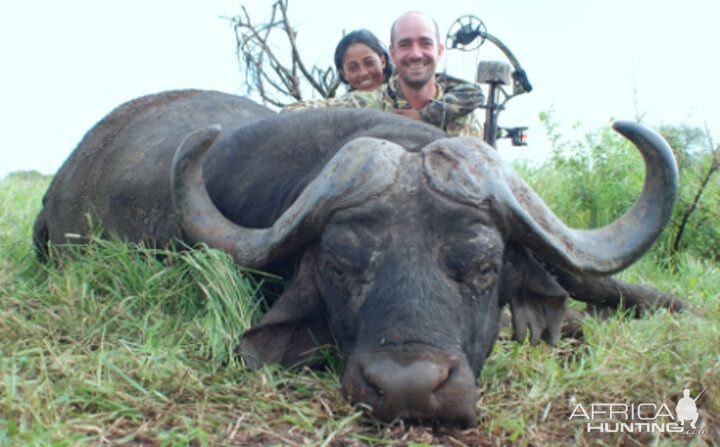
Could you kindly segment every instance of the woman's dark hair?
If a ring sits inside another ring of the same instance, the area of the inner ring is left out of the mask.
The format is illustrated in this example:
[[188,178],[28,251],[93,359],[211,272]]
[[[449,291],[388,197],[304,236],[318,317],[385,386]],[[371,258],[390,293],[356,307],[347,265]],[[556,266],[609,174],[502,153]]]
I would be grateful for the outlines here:
[[343,76],[341,72],[346,52],[349,47],[354,44],[359,43],[366,45],[380,57],[384,56],[386,64],[383,73],[383,82],[387,82],[393,71],[393,67],[387,50],[377,37],[370,31],[366,29],[358,29],[347,34],[341,39],[336,47],[334,58],[335,66],[341,81],[347,85],[349,83]]

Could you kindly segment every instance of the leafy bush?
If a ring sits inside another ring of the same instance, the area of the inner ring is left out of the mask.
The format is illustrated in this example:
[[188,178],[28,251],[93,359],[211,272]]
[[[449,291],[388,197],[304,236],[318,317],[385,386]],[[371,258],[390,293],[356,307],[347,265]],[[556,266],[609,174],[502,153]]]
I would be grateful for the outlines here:
[[[551,157],[539,166],[520,164],[516,167],[556,213],[571,226],[589,228],[607,224],[628,210],[641,191],[645,174],[642,157],[630,142],[607,127],[586,132],[581,140],[566,141],[558,133],[558,124],[553,121],[552,111],[540,115],[554,147]],[[707,132],[701,129],[684,126],[663,125],[658,129],[673,149],[678,165],[680,182],[678,196],[671,220],[651,252],[658,261],[670,266],[678,252],[685,251],[705,259],[717,259],[720,254],[720,232],[715,222],[720,221],[720,175],[716,175],[720,156],[720,148],[714,146]]]

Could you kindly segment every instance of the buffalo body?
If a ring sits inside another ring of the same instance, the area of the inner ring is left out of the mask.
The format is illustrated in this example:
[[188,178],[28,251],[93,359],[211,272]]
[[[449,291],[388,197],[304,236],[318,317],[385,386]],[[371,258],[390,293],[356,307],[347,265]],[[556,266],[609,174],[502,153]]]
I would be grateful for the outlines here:
[[318,344],[337,342],[348,360],[342,387],[352,399],[368,403],[379,419],[403,418],[469,424],[475,419],[474,382],[497,336],[501,308],[509,303],[518,339],[530,330],[533,340],[557,338],[566,297],[596,281],[610,281],[609,289],[619,287],[608,275],[629,265],[649,247],[670,216],[677,188],[677,171],[666,143],[647,129],[626,123],[617,127],[640,148],[651,171],[641,197],[627,214],[606,228],[575,231],[564,226],[488,145],[472,138],[452,138],[430,126],[390,114],[365,110],[311,110],[278,115],[248,100],[212,91],[175,91],[136,99],[116,109],[91,130],[58,172],[47,193],[34,229],[34,239],[40,253],[52,244],[83,241],[89,232],[88,215],[108,233],[136,242],[164,245],[177,238],[189,243],[201,241],[231,253],[239,264],[260,268],[297,266],[293,281],[260,322],[246,333],[238,348],[251,367],[275,361],[289,366],[312,360]]

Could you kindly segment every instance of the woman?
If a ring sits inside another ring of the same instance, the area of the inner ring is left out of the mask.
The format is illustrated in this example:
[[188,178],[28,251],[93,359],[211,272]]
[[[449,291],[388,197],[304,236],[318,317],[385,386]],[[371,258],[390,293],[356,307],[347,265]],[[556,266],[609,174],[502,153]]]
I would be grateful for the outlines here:
[[381,84],[387,81],[392,73],[393,69],[388,52],[376,36],[368,30],[360,29],[349,33],[342,38],[336,48],[334,56],[335,65],[341,81],[348,85],[349,90],[371,91]]

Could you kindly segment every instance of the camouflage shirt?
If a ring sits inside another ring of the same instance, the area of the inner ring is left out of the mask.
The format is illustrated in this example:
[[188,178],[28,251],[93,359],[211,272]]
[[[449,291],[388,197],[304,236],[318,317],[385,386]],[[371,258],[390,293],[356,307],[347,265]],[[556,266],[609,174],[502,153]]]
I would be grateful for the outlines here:
[[[423,121],[436,126],[455,136],[464,135],[482,138],[482,127],[473,110],[483,105],[484,97],[480,85],[466,82],[440,74],[436,76],[438,88],[437,96],[418,112]],[[331,107],[369,108],[392,112],[395,109],[411,110],[412,108],[404,96],[398,82],[398,76],[394,73],[386,83],[382,84],[372,91],[352,91],[340,97],[321,100],[312,100],[302,101],[285,107],[282,111],[291,111],[309,108]]]

